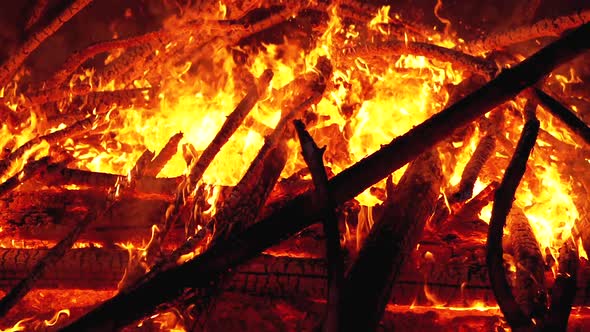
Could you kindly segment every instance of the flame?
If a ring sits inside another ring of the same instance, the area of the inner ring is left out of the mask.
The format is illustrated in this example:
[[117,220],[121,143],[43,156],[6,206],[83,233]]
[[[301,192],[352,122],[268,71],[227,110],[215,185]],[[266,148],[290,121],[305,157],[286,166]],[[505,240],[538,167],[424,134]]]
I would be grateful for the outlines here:
[[69,318],[70,314],[70,310],[68,309],[63,309],[59,311],[49,320],[44,320],[45,325],[48,326],[52,326],[56,325],[62,314]]

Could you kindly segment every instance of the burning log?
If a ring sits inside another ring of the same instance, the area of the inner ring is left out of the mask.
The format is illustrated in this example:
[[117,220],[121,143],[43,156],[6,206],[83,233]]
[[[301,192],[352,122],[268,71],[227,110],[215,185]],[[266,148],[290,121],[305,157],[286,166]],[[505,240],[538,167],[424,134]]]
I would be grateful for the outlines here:
[[14,151],[3,160],[0,161],[0,179],[7,175],[18,161],[22,159],[26,154],[31,152],[31,150],[43,142],[47,142],[49,144],[53,144],[76,134],[86,131],[95,124],[99,117],[97,114],[93,116],[90,116],[83,120],[77,122],[63,129],[47,134],[43,136],[39,136],[27,142]]
[[[519,64],[502,72],[491,82],[391,142],[353,166],[343,171],[329,181],[328,189],[333,195],[334,203],[339,204],[357,195],[367,188],[447,137],[456,129],[467,124],[516,95],[522,90],[538,81],[556,67],[572,59],[590,47],[590,25],[586,24],[544,48]],[[73,331],[121,327],[152,312],[157,305],[177,297],[185,286],[197,286],[207,284],[225,270],[252,257],[262,250],[299,231],[316,221],[324,207],[314,203],[312,194],[308,192],[297,197],[270,216],[258,222],[239,234],[210,248],[194,259],[182,265],[162,272],[127,292],[114,297],[67,327],[62,331]],[[132,306],[134,311],[124,310]]]
[[532,25],[521,27],[505,32],[500,32],[488,35],[481,39],[469,42],[463,47],[467,51],[472,54],[478,54],[484,52],[501,49],[514,44],[543,37],[548,37],[559,36],[567,30],[575,28],[590,21],[590,10],[586,10],[567,16],[563,16],[551,19],[545,19],[537,22]]
[[149,176],[156,177],[165,166],[172,157],[176,154],[178,150],[178,146],[179,142],[183,139],[184,133],[180,132],[172,136],[156,157],[147,165],[143,176]]
[[[541,90],[537,88],[533,88],[532,91],[541,104],[547,108],[549,112],[559,119],[577,135],[590,145],[590,127],[585,123],[571,110],[562,104],[554,98]],[[590,12],[589,14],[589,20],[590,18]]]
[[192,165],[188,179],[188,188],[193,188],[200,179],[217,154],[238,128],[267,88],[273,76],[272,71],[266,70],[259,79],[258,85],[252,86],[245,97],[240,102],[235,109],[229,116],[211,143],[208,145],[194,165]]
[[450,216],[448,220],[448,224],[464,221],[469,221],[477,219],[478,215],[484,207],[488,205],[492,199],[500,183],[494,181],[487,186],[477,195],[468,201],[463,205],[454,213]]
[[[56,186],[73,185],[81,187],[89,187],[97,189],[112,188],[118,182],[124,181],[127,176],[121,175],[97,172],[66,168],[60,170],[56,170],[50,167],[50,173],[39,181],[50,186]],[[183,179],[179,177],[171,178],[156,178],[146,174],[136,182],[135,192],[139,192],[157,194],[165,196],[172,196],[178,186]]]
[[31,10],[30,15],[25,25],[25,30],[27,31],[31,30],[32,27],[37,24],[37,23],[46,10],[49,2],[49,0],[36,0]]
[[[262,93],[270,83],[273,75],[271,70],[266,70],[259,79],[259,85],[252,87],[233,112],[228,117],[215,137],[198,159],[193,162],[189,167],[190,171],[188,176],[183,182],[176,192],[175,199],[164,219],[162,230],[158,237],[158,242],[163,243],[169,230],[175,224],[177,219],[184,211],[184,199],[194,191],[197,184],[201,179],[203,174],[219,151],[241,124],[250,111],[258,101]],[[161,264],[165,264],[170,260],[164,260]],[[180,256],[171,261],[175,262]]]
[[407,42],[399,40],[390,40],[378,43],[371,43],[343,49],[342,52],[343,56],[350,58],[373,56],[412,54],[417,55],[424,56],[431,59],[452,63],[453,65],[471,72],[480,74],[487,78],[494,77],[498,67],[485,60],[454,50],[435,45],[418,42]]
[[44,170],[48,168],[49,164],[50,157],[44,157],[36,161],[29,161],[21,171],[4,182],[0,184],[0,198],[6,194],[14,189],[20,185],[25,181],[39,174]]
[[529,156],[535,144],[540,124],[539,120],[533,117],[525,123],[522,133],[513,156],[506,170],[501,183],[496,192],[487,240],[487,261],[490,281],[497,301],[504,316],[511,328],[516,329],[529,329],[533,327],[531,319],[525,314],[516,301],[506,278],[506,273],[503,261],[502,236],[507,217],[511,209],[516,190],[525,171]]
[[81,10],[87,6],[93,0],[76,0],[54,19],[44,28],[31,35],[18,50],[5,61],[0,67],[0,86],[5,86],[31,53],[47,38],[57,31],[62,25],[68,21]]
[[568,321],[577,290],[576,285],[579,264],[578,253],[575,244],[570,241],[566,241],[559,251],[559,263],[558,274],[551,292],[551,304],[542,328],[543,332],[556,331],[566,331],[568,326]]
[[472,156],[469,160],[462,174],[460,183],[459,183],[457,191],[450,198],[449,203],[463,202],[472,197],[475,183],[486,161],[490,158],[494,151],[496,146],[496,141],[493,135],[488,134],[483,137],[478,144],[476,149]]
[[547,292],[545,284],[545,277],[544,260],[538,243],[532,229],[526,216],[520,208],[513,206],[508,216],[507,227],[509,234],[509,241],[511,245],[516,265],[516,277],[513,288],[516,301],[521,307],[526,315],[537,320],[542,320],[546,312],[547,298]]
[[323,228],[326,239],[326,255],[328,263],[328,282],[327,311],[322,330],[326,332],[331,332],[340,331],[339,319],[339,311],[341,294],[344,280],[344,265],[342,251],[340,244],[340,236],[338,226],[338,219],[334,210],[336,208],[331,201],[331,195],[328,189],[328,180],[323,161],[323,154],[326,147],[320,148],[318,147],[311,136],[305,129],[305,125],[300,121],[295,121],[295,125],[302,149],[302,153],[313,179],[316,193],[316,200],[326,202],[322,203],[326,208],[326,214],[323,220]]
[[366,239],[355,261],[347,274],[343,289],[340,312],[340,326],[347,331],[375,330],[381,318],[394,286],[399,277],[400,269],[417,244],[427,220],[433,210],[440,192],[443,177],[438,152],[434,150],[423,154],[411,163],[395,190],[393,197],[380,218],[374,225]]

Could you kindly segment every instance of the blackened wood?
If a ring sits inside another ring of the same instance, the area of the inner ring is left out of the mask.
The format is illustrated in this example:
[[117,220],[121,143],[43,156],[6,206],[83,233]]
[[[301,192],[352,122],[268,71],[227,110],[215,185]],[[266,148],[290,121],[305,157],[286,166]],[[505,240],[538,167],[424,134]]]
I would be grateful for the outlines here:
[[491,202],[499,184],[499,183],[494,181],[487,185],[483,190],[470,200],[465,203],[455,212],[448,218],[448,223],[471,221],[477,219],[480,212],[486,206]]
[[49,165],[50,157],[44,157],[38,160],[29,161],[20,172],[0,184],[0,197],[5,195],[19,186],[25,181],[47,169]]
[[590,144],[590,127],[578,117],[575,113],[548,94],[537,88],[533,88],[532,90],[542,105],[546,107],[548,111],[566,124],[566,126],[587,143]]
[[416,246],[426,223],[433,211],[441,188],[443,179],[441,162],[436,149],[422,154],[411,163],[396,187],[395,192],[381,218],[376,222],[365,240],[356,260],[347,274],[342,292],[340,314],[340,323],[341,331],[374,331],[381,319],[395,283],[398,279],[402,267]]
[[541,330],[544,332],[552,332],[557,331],[564,332],[567,330],[570,314],[576,295],[577,288],[576,287],[579,263],[578,254],[575,244],[570,241],[566,241],[559,251],[558,263],[559,261],[558,273],[554,284],[551,290],[551,303],[547,317]]
[[495,196],[487,239],[487,260],[489,276],[496,299],[505,318],[512,329],[533,329],[533,324],[530,318],[525,314],[516,301],[506,278],[506,272],[503,260],[502,238],[507,217],[511,209],[516,190],[524,174],[529,156],[535,144],[540,124],[541,123],[535,117],[525,123],[522,133],[513,156],[505,172],[501,183],[495,194]]
[[326,315],[322,327],[322,331],[327,332],[335,332],[340,331],[339,322],[339,311],[340,301],[344,278],[344,264],[340,240],[340,235],[338,227],[338,220],[328,187],[328,179],[323,161],[323,155],[325,147],[319,148],[305,127],[302,121],[296,120],[294,123],[300,142],[304,159],[311,173],[315,188],[316,195],[315,199],[319,201],[323,201],[326,208],[325,216],[322,219],[324,233],[326,237],[326,257],[328,264],[328,289]]
[[[503,72],[486,85],[384,146],[378,151],[342,172],[330,180],[328,189],[333,195],[334,203],[339,204],[352,198],[447,137],[455,130],[471,122],[492,109],[515,96],[522,90],[538,81],[556,67],[570,60],[590,48],[590,24],[587,24],[544,48],[519,64]],[[194,287],[208,283],[220,273],[252,257],[263,250],[298,232],[318,220],[324,207],[313,202],[313,193],[306,192],[284,205],[281,209],[228,240],[213,247],[189,262],[161,273],[130,291],[117,295],[67,327],[62,331],[101,330],[124,326],[152,312],[156,306],[179,296],[186,285]]]

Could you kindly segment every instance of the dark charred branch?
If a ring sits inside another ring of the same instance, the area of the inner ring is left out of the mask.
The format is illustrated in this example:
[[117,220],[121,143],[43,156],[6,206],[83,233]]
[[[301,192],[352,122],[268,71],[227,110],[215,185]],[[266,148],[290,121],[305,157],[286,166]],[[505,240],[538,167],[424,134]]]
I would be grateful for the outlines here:
[[516,190],[524,174],[529,156],[535,144],[540,124],[537,119],[533,118],[526,122],[522,133],[513,156],[504,174],[501,184],[496,191],[487,239],[487,261],[490,281],[497,301],[504,316],[511,328],[516,329],[533,329],[532,321],[517,303],[511,290],[507,279],[503,259],[502,237],[507,217],[511,209]]
[[506,227],[509,233],[509,241],[511,245],[516,267],[516,274],[514,283],[513,292],[516,301],[528,317],[533,318],[539,322],[543,320],[547,310],[547,290],[545,284],[545,266],[543,257],[538,243],[532,229],[526,216],[520,208],[513,206],[509,213]]
[[330,332],[340,331],[339,322],[339,311],[340,301],[344,278],[344,264],[341,246],[340,245],[340,235],[338,227],[338,220],[328,187],[328,177],[326,173],[323,161],[323,155],[325,147],[319,148],[311,136],[306,130],[302,121],[296,120],[294,123],[300,142],[302,149],[302,154],[312,176],[314,184],[317,201],[324,201],[323,205],[326,206],[326,214],[323,220],[323,228],[326,239],[326,257],[328,264],[328,289],[326,318],[324,320],[321,331]]
[[144,176],[149,176],[156,177],[165,166],[172,157],[176,154],[178,150],[178,146],[179,142],[183,139],[183,134],[184,133],[180,132],[172,136],[160,152],[150,163],[145,169]]
[[93,0],[75,0],[61,13],[45,27],[32,34],[14,53],[10,55],[4,63],[0,65],[0,86],[4,86],[11,80],[13,76],[20,67],[32,52],[36,50],[40,44],[57,31],[62,25],[68,21],[81,10],[87,6]]
[[540,104],[547,108],[549,112],[562,121],[571,130],[588,144],[590,144],[590,127],[583,121],[571,110],[562,104],[554,98],[541,90],[537,88],[533,88],[534,95],[538,98]]
[[560,248],[558,261],[559,263],[558,274],[551,290],[551,304],[545,321],[541,331],[545,332],[554,331],[567,331],[569,317],[576,294],[576,285],[579,265],[578,252],[574,243],[568,241]]
[[48,168],[50,159],[49,157],[44,157],[40,159],[35,161],[29,161],[19,173],[6,180],[6,181],[0,184],[0,197],[5,195],[19,186],[24,182],[42,172]]
[[[504,102],[514,97],[525,88],[534,84],[559,65],[568,61],[590,48],[590,25],[584,25],[566,36],[549,45],[514,67],[507,69],[486,85],[394,140],[363,160],[340,173],[329,181],[328,190],[333,194],[334,204],[340,204],[354,197],[370,186],[376,183],[446,138],[456,129],[468,124]],[[62,331],[101,330],[123,326],[152,312],[156,306],[179,296],[185,286],[195,287],[207,284],[225,270],[247,260],[263,250],[300,231],[318,220],[324,207],[314,203],[312,192],[306,192],[287,203],[279,210],[228,240],[211,247],[193,260],[163,272],[129,291],[118,295],[96,308],[67,327]],[[125,310],[133,306],[133,311]]]
[[129,174],[133,182],[135,182],[139,179],[143,177],[146,169],[149,164],[154,157],[155,153],[151,151],[146,149],[138,159]]
[[575,28],[590,21],[590,10],[586,10],[567,16],[563,16],[555,18],[542,20],[531,25],[528,25],[511,30],[488,35],[481,39],[469,42],[462,47],[472,54],[477,54],[501,49],[514,44],[543,37],[555,37],[559,36],[567,30]]
[[439,194],[443,179],[440,159],[438,155],[438,151],[434,150],[420,156],[410,164],[407,171],[399,182],[394,194],[380,219],[376,222],[364,242],[357,259],[349,270],[343,287],[340,312],[340,325],[343,331],[374,331],[381,319],[395,283],[398,279],[402,267],[417,245],[425,225],[433,210]]
[[499,183],[494,181],[487,186],[479,193],[474,197],[465,203],[455,212],[448,218],[448,223],[477,220],[481,210],[491,202],[499,184]]

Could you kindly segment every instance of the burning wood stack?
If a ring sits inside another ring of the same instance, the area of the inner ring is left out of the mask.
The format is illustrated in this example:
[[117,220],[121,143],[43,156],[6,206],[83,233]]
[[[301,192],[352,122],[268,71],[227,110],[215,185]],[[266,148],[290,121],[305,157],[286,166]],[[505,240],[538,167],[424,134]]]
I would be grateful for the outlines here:
[[[443,33],[393,13],[389,6],[381,7],[352,0],[329,3],[320,1],[162,2],[177,11],[162,21],[161,29],[86,45],[72,54],[50,75],[42,79],[26,65],[30,55],[74,18],[92,10],[92,0],[73,0],[52,9],[50,1],[38,1],[31,7],[22,40],[0,65],[0,147],[0,239],[0,284],[5,291],[0,306],[4,327],[11,331],[30,330],[96,331],[123,329],[127,331],[261,329],[343,331],[373,331],[380,327],[416,330],[415,319],[426,321],[424,329],[454,330],[458,325],[487,330],[555,331],[590,324],[583,314],[590,276],[585,253],[590,247],[585,199],[590,138],[587,115],[588,98],[575,61],[590,47],[590,8],[564,17],[548,18],[478,38],[457,38],[449,21],[440,15],[441,1],[433,11],[446,27]],[[39,310],[34,301],[48,302],[52,288],[63,294],[58,308]],[[569,318],[573,306],[580,316]]]

